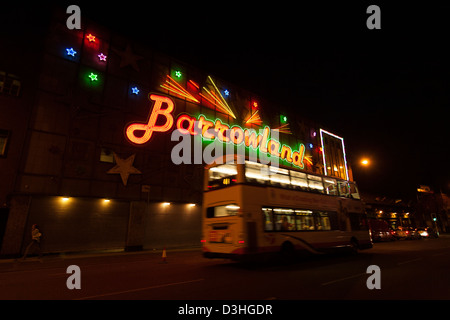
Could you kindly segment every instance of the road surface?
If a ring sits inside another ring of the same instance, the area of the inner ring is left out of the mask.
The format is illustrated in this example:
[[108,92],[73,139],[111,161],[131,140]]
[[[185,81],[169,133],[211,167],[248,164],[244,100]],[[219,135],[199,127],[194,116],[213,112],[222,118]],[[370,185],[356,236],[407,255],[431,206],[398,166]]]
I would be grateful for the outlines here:
[[[283,300],[317,300],[414,299],[450,299],[450,236],[442,236],[438,239],[429,239],[376,243],[373,249],[361,251],[358,255],[336,255],[305,258],[286,264],[276,261],[264,264],[246,265],[224,260],[205,260],[198,250],[167,252],[167,263],[163,263],[160,252],[125,253],[93,256],[71,255],[60,257],[44,257],[42,264],[35,257],[20,263],[7,260],[0,261],[0,299],[5,300],[132,300],[256,300],[264,301]],[[81,288],[69,290],[66,282],[71,275],[66,272],[70,265],[79,266]],[[366,282],[371,275],[367,273],[367,268],[372,265],[378,266],[380,270],[380,289],[368,289]]]

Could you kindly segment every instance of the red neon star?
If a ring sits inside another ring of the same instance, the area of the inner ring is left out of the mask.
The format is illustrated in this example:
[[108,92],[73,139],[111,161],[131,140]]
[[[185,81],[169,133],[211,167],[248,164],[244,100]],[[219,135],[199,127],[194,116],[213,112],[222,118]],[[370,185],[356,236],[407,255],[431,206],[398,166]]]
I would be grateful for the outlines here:
[[87,35],[86,37],[89,41],[90,42],[95,42],[96,41],[96,37],[91,34]]

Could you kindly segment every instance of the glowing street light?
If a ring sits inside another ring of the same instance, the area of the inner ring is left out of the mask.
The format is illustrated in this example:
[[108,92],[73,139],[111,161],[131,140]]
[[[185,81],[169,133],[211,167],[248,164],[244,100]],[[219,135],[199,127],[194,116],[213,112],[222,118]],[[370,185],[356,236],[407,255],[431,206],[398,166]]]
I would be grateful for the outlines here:
[[360,163],[362,164],[360,165],[367,166],[371,163],[370,162],[369,160],[365,158],[366,159],[362,159]]

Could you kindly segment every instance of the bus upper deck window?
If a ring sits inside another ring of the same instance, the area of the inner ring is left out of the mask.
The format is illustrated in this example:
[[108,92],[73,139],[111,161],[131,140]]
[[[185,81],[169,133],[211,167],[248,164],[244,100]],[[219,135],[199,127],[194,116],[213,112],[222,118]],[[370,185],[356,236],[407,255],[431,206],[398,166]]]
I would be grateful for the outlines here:
[[270,167],[270,181],[272,185],[287,186],[291,185],[290,184],[289,172],[288,170],[274,167]]
[[308,180],[309,187],[311,191],[314,191],[322,193],[324,192],[324,187],[322,182],[322,178],[318,176],[308,174],[307,176]]
[[297,172],[293,170],[290,171],[291,179],[291,185],[295,188],[305,190],[308,188],[308,183],[306,175],[306,173]]
[[324,183],[326,191],[327,194],[332,195],[338,195],[337,184],[336,180],[331,178],[324,178]]
[[264,184],[270,180],[270,176],[268,166],[254,162],[246,161],[245,166],[245,176],[247,181],[255,183]]

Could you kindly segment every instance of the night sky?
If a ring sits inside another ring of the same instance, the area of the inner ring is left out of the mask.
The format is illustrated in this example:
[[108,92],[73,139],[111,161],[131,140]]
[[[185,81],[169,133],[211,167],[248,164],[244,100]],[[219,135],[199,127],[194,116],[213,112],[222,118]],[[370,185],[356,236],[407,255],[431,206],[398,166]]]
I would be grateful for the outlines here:
[[[361,191],[394,197],[413,196],[417,186],[423,184],[450,194],[449,106],[450,102],[450,56],[448,14],[450,6],[407,4],[398,7],[380,2],[331,5],[324,3],[306,6],[301,2],[254,2],[250,5],[242,2],[156,2],[102,2],[90,3],[78,2],[83,15],[157,50],[161,51],[270,100],[275,101],[295,112],[323,124],[345,139],[348,156]],[[372,3],[381,7],[381,30],[367,30],[367,8]],[[357,163],[363,155],[372,160],[370,167],[363,168]],[[14,10],[16,15],[36,14],[37,9]]]

